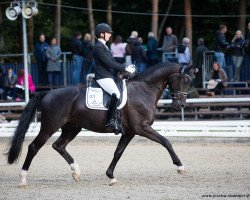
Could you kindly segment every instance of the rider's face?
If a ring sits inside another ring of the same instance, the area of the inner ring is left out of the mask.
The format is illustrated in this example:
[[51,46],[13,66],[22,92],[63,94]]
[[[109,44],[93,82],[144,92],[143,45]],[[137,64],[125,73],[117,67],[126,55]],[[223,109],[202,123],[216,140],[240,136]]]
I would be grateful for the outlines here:
[[105,41],[109,41],[110,37],[111,37],[111,33],[105,33],[104,36]]

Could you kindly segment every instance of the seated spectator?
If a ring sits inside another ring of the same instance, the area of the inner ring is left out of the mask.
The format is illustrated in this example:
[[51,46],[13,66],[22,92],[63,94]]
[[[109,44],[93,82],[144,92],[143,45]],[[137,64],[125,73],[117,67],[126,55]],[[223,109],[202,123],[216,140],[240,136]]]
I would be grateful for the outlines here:
[[48,59],[47,67],[48,77],[48,81],[50,85],[58,85],[60,84],[60,80],[61,62],[60,64],[61,49],[57,43],[57,39],[52,37],[51,44],[48,48],[46,52],[46,55]]
[[157,46],[157,41],[155,37],[153,32],[149,32],[148,35],[147,51],[148,61],[150,66],[155,65],[158,63],[158,59]]
[[1,99],[4,99],[4,95],[5,81],[5,76],[4,71],[2,66],[0,66],[0,95]]
[[[25,82],[24,71],[23,69],[19,69],[18,73],[17,74],[17,82],[16,86],[17,90],[17,96],[16,101],[18,101],[25,98]],[[35,92],[35,86],[33,82],[32,77],[29,73],[28,76],[28,82],[29,92],[30,94]]]
[[227,80],[228,80],[227,76],[225,72],[220,66],[217,61],[213,63],[213,68],[210,75],[210,80],[207,86],[208,90],[209,88],[208,96],[215,96],[215,94],[221,94],[223,89],[223,88],[227,87]]
[[185,37],[184,39],[183,37],[182,44],[178,46],[177,50],[177,54],[178,62],[183,65],[188,65],[190,64],[191,58],[190,51],[188,46],[190,41],[189,38]]
[[240,68],[244,58],[245,52],[244,54],[244,50],[245,40],[243,39],[242,32],[240,30],[236,31],[236,32],[231,44],[231,48],[233,49],[233,55],[232,57],[235,68],[235,72],[234,76],[233,81],[240,81]]
[[91,35],[88,33],[87,32],[84,36],[84,39],[82,41],[82,47],[83,63],[81,73],[81,83],[83,83],[87,84],[86,76],[90,73],[93,73],[94,71],[94,67],[93,50],[94,46],[91,40]]
[[17,79],[16,74],[12,71],[14,70],[10,68],[8,71],[8,74],[5,78],[5,95],[8,100],[12,100],[14,99],[15,101],[17,94],[16,89]]
[[143,44],[143,42],[142,38],[138,38],[134,43],[132,51],[132,62],[135,63],[137,69],[139,73],[141,73],[145,71],[147,66],[147,63],[148,59],[146,55],[146,52],[142,44]]

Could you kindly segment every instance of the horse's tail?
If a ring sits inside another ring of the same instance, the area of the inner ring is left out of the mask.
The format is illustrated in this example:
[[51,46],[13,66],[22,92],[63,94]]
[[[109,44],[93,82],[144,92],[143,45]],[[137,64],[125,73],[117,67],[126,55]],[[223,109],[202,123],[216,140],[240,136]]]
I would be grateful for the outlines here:
[[41,92],[36,94],[30,99],[30,100],[23,111],[20,118],[19,123],[15,131],[13,136],[10,141],[8,151],[6,154],[8,163],[11,164],[12,164],[17,161],[20,156],[25,135],[34,116],[36,110],[40,105],[42,98],[48,93],[46,92]]

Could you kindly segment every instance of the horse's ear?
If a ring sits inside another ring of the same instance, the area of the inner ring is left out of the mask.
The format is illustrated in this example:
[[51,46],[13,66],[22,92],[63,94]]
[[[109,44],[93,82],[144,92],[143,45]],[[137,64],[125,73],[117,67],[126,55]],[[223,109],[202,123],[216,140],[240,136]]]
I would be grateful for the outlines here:
[[184,64],[181,68],[180,66],[180,72],[178,73],[183,74],[184,74],[184,73],[187,68],[186,64],[185,66]]

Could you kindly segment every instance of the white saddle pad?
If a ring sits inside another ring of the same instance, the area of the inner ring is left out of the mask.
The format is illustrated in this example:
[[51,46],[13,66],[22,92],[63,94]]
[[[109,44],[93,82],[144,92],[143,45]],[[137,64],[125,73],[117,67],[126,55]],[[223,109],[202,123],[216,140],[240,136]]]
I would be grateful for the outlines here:
[[[109,110],[104,106],[103,101],[103,90],[100,88],[94,88],[90,86],[89,86],[86,91],[86,105],[89,109],[102,110]],[[126,82],[127,81],[123,80],[123,90],[122,101],[120,105],[119,104],[118,109],[122,109],[125,105],[127,101],[127,89]]]

